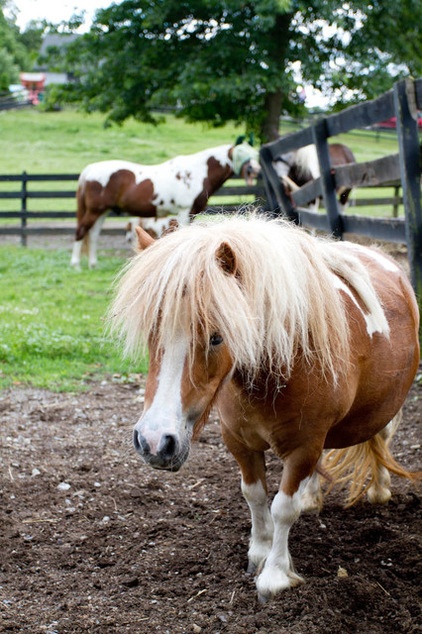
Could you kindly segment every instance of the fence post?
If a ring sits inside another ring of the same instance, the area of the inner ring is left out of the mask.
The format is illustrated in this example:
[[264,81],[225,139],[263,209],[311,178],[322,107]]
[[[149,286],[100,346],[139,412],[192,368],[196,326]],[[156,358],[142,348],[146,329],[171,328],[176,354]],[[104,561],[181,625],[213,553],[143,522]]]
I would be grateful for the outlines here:
[[397,127],[399,150],[399,159],[406,223],[406,232],[408,255],[411,273],[411,280],[421,309],[422,305],[422,218],[420,180],[421,176],[420,153],[417,123],[417,107],[413,80],[408,79],[395,83],[394,88],[394,103],[397,120]]
[[321,186],[326,210],[331,231],[334,237],[342,238],[343,230],[341,218],[338,209],[335,187],[335,183],[333,175],[331,171],[331,164],[327,136],[326,123],[323,118],[315,123],[312,129],[313,140],[316,147],[320,169]]
[[393,210],[393,214],[392,214],[394,218],[397,218],[399,214],[399,201],[400,191],[400,187],[399,185],[394,187],[394,193]]
[[22,176],[21,213],[21,246],[27,247],[27,236],[26,232],[27,220],[27,175],[26,171],[23,171]]
[[260,160],[263,176],[266,198],[266,210],[270,216],[275,216],[284,215],[298,224],[298,215],[290,199],[285,192],[284,187],[280,182],[279,178],[273,166],[273,158],[270,149],[264,144],[260,150]]

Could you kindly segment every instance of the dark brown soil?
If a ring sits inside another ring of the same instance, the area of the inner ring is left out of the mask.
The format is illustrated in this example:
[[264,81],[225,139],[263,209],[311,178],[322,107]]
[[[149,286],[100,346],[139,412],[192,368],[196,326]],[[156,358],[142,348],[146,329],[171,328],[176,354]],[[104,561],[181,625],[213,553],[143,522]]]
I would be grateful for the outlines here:
[[[308,583],[282,594],[266,606],[257,602],[253,578],[245,572],[250,523],[248,509],[240,494],[239,470],[221,442],[217,420],[213,416],[181,472],[174,474],[152,471],[141,463],[131,445],[131,430],[142,410],[142,377],[135,377],[135,382],[126,384],[115,378],[91,385],[85,394],[62,394],[19,387],[0,393],[0,556],[0,632],[35,634],[91,633],[96,634],[187,634],[192,633],[273,634],[414,634],[422,632],[421,585],[421,493],[406,481],[393,477],[393,498],[386,507],[373,507],[365,501],[350,509],[342,509],[342,493],[330,493],[320,516],[302,516],[291,531],[290,545],[295,564]],[[412,470],[420,467],[420,421],[422,414],[422,385],[416,381],[407,402],[403,424],[394,441],[393,452],[403,465]],[[282,467],[276,459],[268,457],[271,492],[275,492]]]
[[[385,507],[374,507],[365,502],[345,511],[341,506],[341,494],[330,494],[320,516],[302,516],[291,532],[291,549],[296,565],[307,581],[306,585],[280,595],[274,602],[263,606],[257,603],[253,579],[245,571],[250,516],[239,490],[239,471],[220,440],[218,422],[212,418],[182,471],[176,475],[153,471],[141,463],[131,446],[131,428],[143,408],[138,384],[121,384],[111,381],[92,385],[88,393],[68,395],[18,388],[1,393],[1,494],[0,631],[33,634],[40,632],[57,633],[210,633],[323,634],[332,633],[408,634],[422,631],[421,600],[421,500],[413,486],[394,477],[392,501]],[[406,407],[405,421],[394,442],[394,453],[407,468],[417,467],[422,387],[415,384]],[[281,466],[272,457],[268,463],[274,493]]]

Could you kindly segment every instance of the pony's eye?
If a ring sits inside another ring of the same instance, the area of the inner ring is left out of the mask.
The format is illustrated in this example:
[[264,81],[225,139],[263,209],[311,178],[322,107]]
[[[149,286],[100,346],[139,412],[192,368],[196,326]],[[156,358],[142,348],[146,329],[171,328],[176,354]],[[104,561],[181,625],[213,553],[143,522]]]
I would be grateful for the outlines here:
[[210,336],[210,346],[216,346],[220,345],[223,341],[223,339],[221,335],[217,333],[215,333]]

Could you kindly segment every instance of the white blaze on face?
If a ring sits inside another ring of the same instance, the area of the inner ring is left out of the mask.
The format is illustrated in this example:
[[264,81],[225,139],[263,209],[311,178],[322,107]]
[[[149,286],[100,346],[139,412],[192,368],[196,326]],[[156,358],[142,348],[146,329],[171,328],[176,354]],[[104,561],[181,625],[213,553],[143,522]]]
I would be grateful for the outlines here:
[[158,386],[151,404],[134,428],[142,434],[149,444],[151,453],[155,454],[163,434],[179,435],[183,431],[184,419],[182,405],[182,380],[184,367],[188,349],[188,341],[186,336],[179,335],[177,339],[165,347],[157,380]]

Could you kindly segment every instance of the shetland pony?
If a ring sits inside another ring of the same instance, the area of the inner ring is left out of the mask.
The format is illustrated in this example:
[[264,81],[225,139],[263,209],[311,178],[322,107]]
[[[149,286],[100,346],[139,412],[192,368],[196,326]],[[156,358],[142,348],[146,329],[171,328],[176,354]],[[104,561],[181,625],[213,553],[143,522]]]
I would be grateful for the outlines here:
[[71,260],[71,265],[76,268],[80,267],[83,240],[89,235],[89,267],[95,267],[97,263],[97,245],[102,226],[108,213],[112,210],[143,218],[162,218],[171,214],[177,218],[179,226],[187,224],[190,218],[204,210],[210,196],[222,186],[225,181],[235,173],[241,175],[249,185],[259,174],[258,152],[248,143],[244,141],[233,145],[224,145],[205,150],[191,155],[177,156],[159,165],[142,165],[126,161],[112,160],[89,164],[82,172],[79,178],[76,196],[77,200],[77,225]]
[[[308,145],[291,152],[278,156],[273,162],[275,170],[289,192],[293,192],[312,180],[320,177],[319,163],[315,145]],[[329,145],[330,162],[332,167],[356,162],[352,151],[346,145],[339,143],[334,143]],[[337,190],[338,199],[341,211],[344,211],[347,206],[349,197],[352,190],[351,188],[342,187]],[[318,210],[319,200],[309,203],[309,207],[315,212]]]
[[[198,436],[213,405],[218,409],[223,439],[240,467],[242,492],[250,508],[252,525],[249,553],[249,571],[258,571],[256,582],[259,599],[264,602],[282,590],[301,582],[288,551],[288,533],[304,506],[317,508],[321,500],[318,476],[333,465],[335,477],[343,481],[356,459],[360,461],[354,475],[351,504],[367,492],[372,502],[389,500],[389,471],[410,479],[417,478],[395,462],[387,446],[419,364],[418,308],[411,285],[399,266],[382,252],[354,244],[317,238],[290,224],[252,216],[194,223],[155,241],[138,227],[139,253],[127,266],[119,279],[109,315],[109,326],[128,354],[137,354],[146,344],[150,357],[143,412],[134,429],[133,444],[144,461],[153,468],[177,471],[187,459],[191,441]],[[278,492],[268,509],[264,453],[270,449],[285,463]],[[344,449],[340,459],[321,464],[323,449]],[[348,458],[348,447],[352,448],[352,464]],[[362,466],[370,467],[369,476]]]

